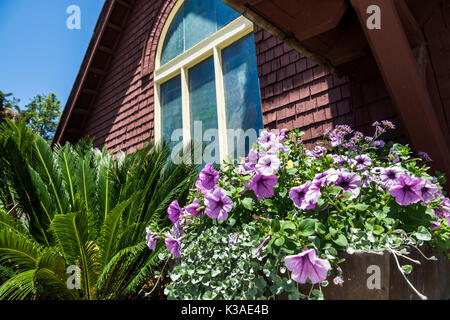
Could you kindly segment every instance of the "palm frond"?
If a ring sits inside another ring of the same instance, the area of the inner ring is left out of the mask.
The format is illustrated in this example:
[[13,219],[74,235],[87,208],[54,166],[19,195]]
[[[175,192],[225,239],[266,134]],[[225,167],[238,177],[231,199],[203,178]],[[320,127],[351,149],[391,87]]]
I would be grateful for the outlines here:
[[45,184],[49,185],[49,190],[53,197],[57,205],[57,208],[60,214],[63,214],[71,211],[68,193],[63,183],[62,175],[53,156],[51,148],[45,140],[39,137],[38,137],[34,143],[33,154],[33,169],[37,171]]
[[16,275],[11,278],[4,283],[0,288],[0,300],[6,300],[4,299],[15,300],[23,300],[28,298],[30,299],[32,294],[34,290],[34,276],[35,270],[27,270]]
[[55,215],[51,227],[58,241],[60,247],[67,262],[73,264],[78,264],[81,270],[81,275],[82,279],[81,283],[83,292],[86,298],[90,299],[94,298],[95,292],[95,284],[98,274],[99,265],[98,248],[89,236],[87,214],[83,211],[61,215]]
[[0,263],[3,262],[8,261],[14,265],[17,269],[24,270],[34,269],[37,263],[39,256],[39,249],[36,243],[31,242],[30,240],[20,234],[12,232],[8,230],[0,230]]

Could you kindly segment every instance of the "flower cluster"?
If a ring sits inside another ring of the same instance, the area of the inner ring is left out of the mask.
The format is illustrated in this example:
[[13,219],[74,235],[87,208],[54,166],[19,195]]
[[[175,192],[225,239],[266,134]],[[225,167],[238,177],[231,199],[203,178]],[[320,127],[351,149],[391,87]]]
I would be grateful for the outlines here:
[[[375,135],[367,136],[344,125],[339,125],[325,133],[325,140],[308,150],[302,142],[302,133],[297,130],[274,132],[263,131],[246,158],[238,164],[224,163],[218,172],[210,163],[202,169],[189,198],[190,204],[182,208],[176,200],[169,205],[168,216],[173,225],[170,230],[155,231],[147,230],[147,244],[151,250],[155,250],[157,241],[164,237],[167,249],[173,256],[183,259],[182,240],[192,241],[204,230],[214,225],[222,225],[231,230],[227,245],[233,247],[243,226],[255,225],[254,242],[260,243],[252,250],[254,257],[261,257],[263,253],[283,263],[283,267],[290,272],[290,279],[281,281],[270,271],[274,283],[270,290],[278,293],[285,289],[290,290],[289,280],[303,284],[308,283],[320,286],[333,271],[334,283],[341,286],[344,278],[339,267],[339,252],[372,251],[401,248],[408,245],[419,246],[426,242],[435,249],[450,249],[450,200],[443,191],[442,184],[445,180],[443,176],[434,177],[428,174],[426,164],[432,160],[425,152],[418,158],[412,157],[410,147],[380,140],[380,136],[388,130],[396,129],[389,120],[373,123]],[[275,263],[263,270],[279,270],[280,266]],[[257,285],[260,290],[266,281],[261,279]],[[295,293],[292,297],[297,298],[304,295]]]

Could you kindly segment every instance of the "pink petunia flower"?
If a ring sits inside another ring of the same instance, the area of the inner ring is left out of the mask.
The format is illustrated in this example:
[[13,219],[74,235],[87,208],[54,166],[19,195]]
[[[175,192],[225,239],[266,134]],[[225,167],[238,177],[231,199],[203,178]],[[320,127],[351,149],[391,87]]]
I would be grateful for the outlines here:
[[274,186],[276,186],[278,182],[278,179],[276,175],[268,175],[256,174],[250,182],[250,186],[259,200],[261,200],[264,198],[268,198],[274,195]]
[[224,221],[228,218],[228,214],[231,210],[233,206],[233,202],[226,194],[225,190],[221,188],[216,188],[213,192],[206,195],[205,198],[205,207],[206,205],[205,214],[207,215],[212,219],[216,219],[220,221]]
[[390,194],[394,197],[397,203],[403,206],[410,205],[412,203],[416,203],[422,200],[421,195],[418,189],[420,187],[421,179],[419,178],[414,178],[409,175],[405,173],[399,177],[396,181],[389,189]]
[[177,223],[182,215],[183,215],[183,211],[179,204],[177,200],[175,200],[169,205],[168,212],[169,218],[173,223]]
[[301,254],[296,255],[292,255],[285,257],[284,261],[287,268],[289,270],[292,272],[291,276],[293,280],[299,283],[304,284],[309,279],[312,284],[320,283],[326,280],[327,276],[327,271],[332,268],[328,260],[317,258],[316,255],[315,249],[310,249],[304,248]]
[[201,171],[195,185],[198,187],[203,194],[206,194],[212,191],[216,188],[217,183],[219,179],[219,172],[216,171],[211,164],[207,164]]

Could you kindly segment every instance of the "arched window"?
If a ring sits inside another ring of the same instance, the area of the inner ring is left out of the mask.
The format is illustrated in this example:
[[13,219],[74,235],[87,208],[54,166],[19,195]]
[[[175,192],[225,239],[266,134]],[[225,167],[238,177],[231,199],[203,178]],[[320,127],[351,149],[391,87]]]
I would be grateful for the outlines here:
[[176,4],[164,26],[157,52],[154,80],[155,84],[155,139],[170,141],[173,148],[186,146],[191,139],[203,142],[204,149],[203,162],[220,162],[226,158],[236,159],[245,155],[263,126],[260,93],[253,33],[253,24],[219,0],[180,0]]

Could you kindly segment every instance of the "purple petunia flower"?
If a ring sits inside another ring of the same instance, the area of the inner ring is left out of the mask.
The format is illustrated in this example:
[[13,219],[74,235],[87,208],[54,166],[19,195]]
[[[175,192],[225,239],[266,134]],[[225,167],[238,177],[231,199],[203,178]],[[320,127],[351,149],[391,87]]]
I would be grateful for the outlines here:
[[317,258],[316,255],[315,249],[308,249],[304,248],[301,254],[296,255],[292,255],[285,257],[284,261],[287,268],[289,270],[292,272],[291,276],[293,280],[299,283],[304,284],[309,279],[312,284],[320,283],[326,280],[327,276],[327,271],[332,268],[328,260]]
[[362,171],[365,170],[372,165],[372,160],[369,156],[365,155],[360,155],[355,158],[356,164],[357,169]]
[[349,197],[349,201],[350,200],[354,199],[359,195],[360,191],[359,187],[362,185],[362,181],[360,176],[356,173],[347,171],[340,171],[338,175],[338,177],[334,185],[343,188],[344,192],[351,192],[353,195]]
[[191,204],[187,206],[186,206],[185,210],[192,215],[196,217],[200,218],[200,213],[198,209],[199,209],[199,199],[197,198],[195,198]]
[[422,179],[411,177],[409,174],[403,173],[389,189],[390,194],[394,197],[397,203],[403,206],[411,205],[409,204],[413,203],[417,203],[421,200],[421,196],[418,190]]
[[261,253],[264,245],[271,237],[269,236],[265,238],[258,247],[255,252],[255,256],[259,256]]
[[357,162],[353,159],[348,158],[350,157],[339,155],[331,155],[331,156],[333,159],[334,164],[340,167],[342,167],[347,164],[351,166],[351,167],[355,165],[356,163]]
[[446,197],[446,198],[443,199],[440,204],[441,208],[438,210],[435,209],[434,211],[437,217],[441,217],[446,219],[448,225],[450,225],[450,199]]
[[250,186],[259,200],[273,196],[274,192],[274,186],[276,186],[278,182],[277,176],[275,175],[271,175],[267,176],[267,175],[258,174],[254,176],[250,182]]
[[180,258],[181,256],[180,250],[181,246],[181,244],[180,239],[173,238],[171,234],[168,232],[167,231],[165,242],[167,250],[171,252],[175,257]]
[[319,188],[329,183],[328,182],[329,171],[326,171],[315,175],[314,179],[313,180],[313,184],[318,188]]
[[157,243],[160,238],[156,233],[150,232],[150,230],[147,226],[146,230],[147,234],[146,239],[146,243],[150,250],[154,251],[156,248]]
[[170,231],[171,235],[173,235],[174,238],[179,239],[183,234],[183,227],[182,222],[181,220],[174,224],[173,225]]
[[314,184],[310,181],[307,181],[307,182],[300,186],[291,188],[289,194],[290,199],[293,201],[295,206],[303,210],[310,210],[315,208],[315,203],[312,203],[307,195],[310,189],[310,187]]
[[436,185],[431,183],[430,181],[423,179],[417,186],[417,190],[422,199],[425,203],[427,203],[431,200],[435,199],[439,190],[439,189]]
[[272,142],[276,142],[276,137],[274,133],[263,130],[260,134],[260,136],[257,140],[260,146],[266,149],[267,145]]
[[287,129],[283,128],[285,129],[281,129],[278,134],[277,136],[277,140],[280,142],[285,138],[287,131]]
[[267,175],[271,175],[275,172],[279,170],[280,166],[280,161],[278,157],[273,155],[264,155],[266,156],[260,158],[257,165],[255,167],[257,172],[261,174]]
[[402,168],[398,167],[391,167],[383,170],[383,171],[380,175],[381,182],[383,187],[388,188],[395,184],[398,178],[405,172]]
[[225,190],[221,188],[216,188],[213,192],[206,195],[205,198],[205,207],[206,205],[205,213],[212,219],[216,219],[220,221],[224,221],[228,218],[228,214],[231,210],[233,206],[233,202],[226,194]]
[[253,166],[257,164],[260,156],[258,151],[253,149],[252,148],[249,152],[248,157],[248,161],[246,161],[247,165],[253,165]]
[[183,211],[181,207],[179,205],[177,200],[174,200],[169,206],[168,210],[169,218],[173,223],[177,223],[182,215],[183,215]]
[[437,230],[441,228],[441,223],[439,219],[435,221],[433,221],[431,222],[432,226],[431,225],[431,230]]
[[211,164],[207,164],[201,171],[195,185],[198,187],[203,194],[206,194],[212,191],[216,188],[217,183],[219,179],[219,173],[215,170]]

